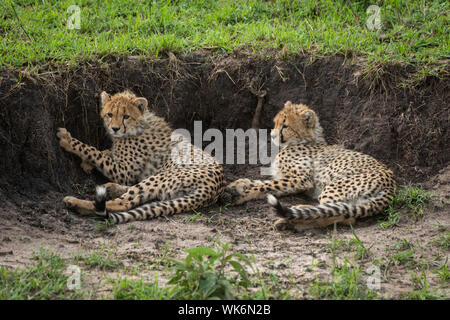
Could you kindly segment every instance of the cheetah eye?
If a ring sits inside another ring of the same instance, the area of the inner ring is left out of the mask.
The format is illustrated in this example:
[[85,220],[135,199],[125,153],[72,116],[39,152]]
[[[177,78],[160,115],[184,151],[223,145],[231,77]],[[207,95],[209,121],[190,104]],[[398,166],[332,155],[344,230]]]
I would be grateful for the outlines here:
[[124,115],[123,118],[126,119],[130,118],[130,116],[128,115]]
[[112,113],[107,113],[107,116],[111,118],[112,118],[113,114],[112,116]]

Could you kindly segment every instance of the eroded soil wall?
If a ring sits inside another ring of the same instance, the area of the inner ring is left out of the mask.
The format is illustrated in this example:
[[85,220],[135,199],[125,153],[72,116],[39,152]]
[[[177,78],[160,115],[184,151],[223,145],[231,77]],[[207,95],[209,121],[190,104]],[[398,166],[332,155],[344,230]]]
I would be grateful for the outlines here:
[[112,93],[127,89],[147,98],[151,109],[168,120],[175,127],[192,129],[193,120],[203,120],[203,128],[250,128],[258,98],[251,91],[266,90],[260,127],[271,128],[273,117],[287,100],[307,104],[317,111],[329,143],[343,143],[346,147],[369,153],[392,167],[401,182],[422,181],[448,164],[450,151],[449,116],[449,79],[428,78],[412,89],[405,89],[399,84],[409,78],[408,70],[400,67],[384,67],[368,76],[357,66],[339,57],[324,58],[311,63],[309,57],[293,57],[287,60],[265,59],[238,54],[219,56],[198,52],[154,61],[142,61],[136,58],[110,59],[104,63],[85,63],[76,68],[63,68],[44,71],[37,77],[3,70],[0,74],[0,199],[14,206],[21,206],[24,200],[39,201],[51,192],[66,193],[74,191],[74,186],[86,183],[87,176],[79,167],[79,160],[59,148],[55,135],[57,127],[66,127],[74,137],[98,147],[106,147],[109,143],[98,114],[99,93],[103,90]]

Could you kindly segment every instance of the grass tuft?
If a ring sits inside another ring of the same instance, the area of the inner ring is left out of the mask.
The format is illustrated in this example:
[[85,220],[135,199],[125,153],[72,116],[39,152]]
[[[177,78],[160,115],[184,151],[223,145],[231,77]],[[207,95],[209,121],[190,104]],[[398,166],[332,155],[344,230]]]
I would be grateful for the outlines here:
[[396,190],[389,206],[384,213],[384,219],[379,222],[381,227],[385,228],[398,225],[402,216],[408,216],[416,218],[420,217],[422,214],[424,206],[433,198],[433,195],[420,188],[416,188],[412,186],[406,186]]
[[65,274],[67,266],[63,259],[58,255],[47,250],[41,248],[39,252],[35,253],[33,256],[34,263],[22,269],[15,269],[13,270],[0,266],[0,299],[16,300],[67,299],[81,298],[81,292],[68,290],[67,285],[69,276]]
[[354,265],[345,258],[344,263],[339,265],[334,265],[331,271],[331,279],[326,281],[315,279],[309,287],[309,294],[318,299],[347,300],[374,299],[378,296],[377,292],[370,289],[367,286],[362,280],[362,271],[360,266]]

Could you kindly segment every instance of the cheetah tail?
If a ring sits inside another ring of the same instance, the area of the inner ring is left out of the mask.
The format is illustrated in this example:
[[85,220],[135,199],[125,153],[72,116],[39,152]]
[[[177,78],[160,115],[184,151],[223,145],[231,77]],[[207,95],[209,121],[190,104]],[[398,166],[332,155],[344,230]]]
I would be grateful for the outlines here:
[[285,218],[292,218],[306,220],[344,216],[348,218],[367,217],[383,211],[388,205],[390,200],[390,196],[389,192],[383,190],[373,197],[366,199],[362,199],[353,203],[349,202],[324,203],[310,208],[291,208],[283,206],[277,198],[272,195],[268,195],[267,199],[269,204],[276,209],[277,214]]
[[106,208],[107,190],[104,186],[97,186],[96,188],[96,192],[94,204],[95,210],[97,215],[102,216],[107,216]]
[[267,200],[269,204],[270,205],[276,209],[276,213],[281,216],[283,217],[287,217],[288,215],[289,208],[285,207],[286,206],[281,205],[280,201],[274,196],[270,194],[267,195]]

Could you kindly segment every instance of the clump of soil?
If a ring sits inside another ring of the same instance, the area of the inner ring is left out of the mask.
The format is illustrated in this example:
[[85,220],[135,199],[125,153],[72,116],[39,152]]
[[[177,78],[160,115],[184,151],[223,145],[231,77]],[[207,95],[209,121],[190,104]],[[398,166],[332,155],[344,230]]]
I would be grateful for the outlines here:
[[[0,257],[0,263],[11,265],[21,264],[31,251],[43,244],[61,252],[71,252],[80,248],[91,248],[106,239],[119,245],[119,254],[137,256],[144,260],[159,251],[162,243],[169,241],[180,248],[203,244],[218,234],[237,245],[243,252],[253,251],[261,263],[264,259],[278,261],[291,257],[296,265],[294,275],[303,276],[313,257],[328,259],[324,245],[328,240],[325,230],[317,236],[277,233],[272,226],[275,218],[263,201],[226,209],[221,214],[220,223],[213,224],[206,218],[191,224],[185,221],[186,215],[144,222],[136,222],[133,235],[126,234],[126,226],[117,226],[105,232],[97,230],[95,220],[80,217],[66,210],[61,202],[64,195],[73,194],[83,197],[91,197],[95,184],[107,182],[100,174],[87,175],[79,167],[80,160],[59,148],[55,133],[58,127],[65,127],[78,139],[102,149],[108,146],[109,142],[98,114],[99,93],[104,90],[113,93],[127,89],[147,98],[151,109],[168,120],[174,128],[192,129],[194,120],[202,120],[203,129],[250,129],[260,93],[265,90],[260,128],[271,128],[273,117],[288,100],[309,105],[318,113],[328,141],[370,154],[390,166],[396,174],[400,183],[419,183],[439,191],[448,185],[450,142],[449,124],[450,116],[448,79],[429,77],[413,87],[399,85],[408,79],[411,70],[398,66],[387,66],[376,75],[364,73],[361,68],[337,56],[312,61],[306,56],[267,60],[238,53],[222,56],[199,51],[193,53],[156,60],[141,60],[135,57],[108,60],[106,64],[87,62],[74,69],[64,68],[43,71],[37,76],[5,70],[0,72],[0,202],[0,228],[3,238],[12,240],[0,242],[0,249],[12,250],[13,254]],[[404,237],[436,237],[439,231],[426,227],[436,219],[448,223],[448,212],[433,212],[413,228],[417,233],[403,230],[397,234],[386,232],[378,241]],[[225,169],[229,181],[242,177],[259,178],[259,167],[247,165],[226,165]],[[374,218],[361,224],[358,232],[363,241],[375,241],[379,235]],[[138,234],[143,245],[137,249],[130,246]],[[201,211],[205,214],[219,210],[218,205]],[[306,199],[291,197],[286,203],[297,203]],[[339,229],[343,236],[352,236],[348,229]],[[448,188],[441,195],[449,197]]]

